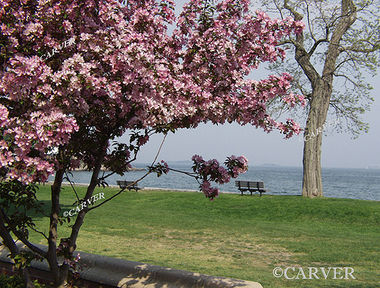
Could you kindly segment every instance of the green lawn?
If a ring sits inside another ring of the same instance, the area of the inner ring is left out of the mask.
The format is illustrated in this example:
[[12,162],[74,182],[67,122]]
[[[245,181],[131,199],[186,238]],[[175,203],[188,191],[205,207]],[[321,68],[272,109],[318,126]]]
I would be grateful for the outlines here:
[[[297,196],[244,196],[223,194],[214,201],[209,201],[199,193],[184,192],[150,191],[143,190],[138,192],[126,192],[107,204],[89,213],[82,228],[78,244],[78,250],[136,261],[213,275],[237,278],[259,282],[265,287],[378,287],[380,272],[380,202],[343,199],[307,199]],[[333,280],[331,273],[327,280],[291,280],[273,277],[272,272],[277,265],[283,268],[290,266],[303,267],[306,272],[309,267],[353,267],[356,280]],[[62,193],[62,212],[72,208],[75,197],[69,187],[65,187]],[[39,200],[49,200],[49,186],[40,186]],[[48,218],[39,218],[36,224],[47,233],[48,225]],[[109,188],[105,189],[99,188],[97,192],[104,192],[106,199],[118,190]],[[60,227],[60,236],[65,237],[69,231],[67,223]],[[31,234],[32,241],[45,244],[39,234]],[[83,188],[78,188],[83,195]]]

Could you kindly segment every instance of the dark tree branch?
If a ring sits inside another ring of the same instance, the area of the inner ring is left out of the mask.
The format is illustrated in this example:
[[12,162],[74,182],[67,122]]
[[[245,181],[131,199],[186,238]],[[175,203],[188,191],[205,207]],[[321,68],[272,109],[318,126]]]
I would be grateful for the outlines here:
[[311,38],[315,41],[313,42],[317,42],[317,41],[314,35],[312,28],[313,28],[310,21],[310,15],[309,6],[306,0],[305,3],[307,11],[307,19],[309,30],[309,31]]
[[[108,140],[104,140],[100,148],[98,155],[96,155],[96,159],[92,175],[89,186],[87,187],[87,191],[83,201],[86,201],[91,198],[94,191],[98,183],[98,176],[101,168],[102,162],[106,154],[108,145]],[[69,240],[69,252],[72,253],[76,250],[76,241],[81,227],[84,221],[85,216],[89,208],[85,208],[79,212],[74,224],[72,227],[71,234]],[[107,138],[109,137],[104,137]]]
[[301,21],[303,19],[303,15],[297,12],[294,8],[290,6],[288,0],[284,0],[284,8],[286,9],[293,15],[295,20],[297,21]]
[[356,20],[356,8],[352,0],[342,0],[342,4],[341,13],[343,16],[339,21],[336,28],[333,33],[325,58],[326,60],[324,64],[322,75],[329,83],[332,79],[336,64],[336,61],[340,53],[338,48],[342,38],[349,28]]
[[308,54],[308,57],[311,57],[317,48],[321,43],[327,43],[329,42],[327,38],[323,39],[320,39],[316,41],[315,42],[314,44],[307,54]]
[[5,220],[3,216],[4,213],[2,211],[0,214],[0,235],[3,241],[3,244],[8,248],[11,253],[11,256],[14,257],[19,253],[19,250],[12,237],[9,231],[6,227],[5,224]]
[[[301,67],[307,77],[310,81],[311,83],[313,87],[317,81],[320,77],[317,71],[311,63],[310,61],[310,57],[305,49],[304,42],[304,36],[303,32],[298,34],[297,33],[296,39],[293,43],[296,49],[295,56],[295,58],[298,63]],[[303,16],[299,13],[292,7],[289,5],[288,0],[284,0],[284,8],[288,10],[293,16],[295,20],[300,21],[303,19]]]
[[139,178],[139,179],[128,185],[124,188],[122,189],[118,192],[109,198],[104,200],[103,202],[99,204],[87,209],[87,213],[88,212],[101,206],[110,201],[119,195],[123,192],[130,187],[134,186],[135,185],[146,177],[153,172],[147,172],[146,174]]
[[48,238],[44,232],[43,234],[43,232],[38,230],[32,226],[30,225],[28,225],[28,227],[37,233],[41,234],[47,241],[48,239]]
[[65,178],[69,183],[76,196],[78,202],[79,201],[80,201],[78,194],[74,186],[72,181],[70,179],[66,171],[65,172],[65,176],[64,180]]
[[100,177],[99,178],[98,180],[101,181],[103,181],[109,177],[117,173],[115,172],[117,171],[112,171],[114,172],[111,172],[108,174],[104,176],[105,172],[102,173],[104,174]]
[[[4,225],[6,222],[9,228],[15,236],[31,250],[36,253],[43,257],[47,257],[47,253],[31,243],[14,225],[13,226],[10,220],[6,215],[2,209],[0,211],[0,230],[6,229]],[[3,236],[3,233],[0,235]],[[11,247],[6,246],[9,248]]]
[[[101,203],[92,207],[87,209],[87,212],[97,208],[101,206],[110,201],[122,193],[126,189],[135,185],[139,182],[141,181],[150,174],[153,172],[148,171],[147,173],[137,180],[127,186],[109,198],[105,200]],[[151,166],[153,166],[157,159],[160,153],[164,143],[166,139],[167,134],[165,134],[163,139],[156,154]]]
[[285,40],[278,42],[277,46],[286,45],[286,44],[290,44],[297,45],[290,39],[286,40]]
[[337,77],[341,77],[345,79],[354,85],[355,87],[361,85],[359,84],[346,75],[344,74],[342,74],[334,73],[334,76]]

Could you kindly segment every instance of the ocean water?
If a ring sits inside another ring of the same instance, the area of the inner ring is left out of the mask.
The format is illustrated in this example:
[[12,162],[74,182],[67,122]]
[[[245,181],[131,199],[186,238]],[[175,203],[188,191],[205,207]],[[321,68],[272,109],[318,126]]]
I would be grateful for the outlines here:
[[[380,169],[352,169],[330,168],[324,168],[322,172],[324,192],[325,197],[347,198],[380,201]],[[302,168],[298,167],[268,167],[258,166],[256,167],[250,167],[246,173],[239,176],[236,180],[263,181],[266,189],[270,189],[266,194],[281,195],[301,195],[302,188]],[[169,174],[158,177],[154,174],[149,175],[141,181],[138,185],[142,187],[151,187],[175,189],[181,189],[198,190],[199,186],[198,182],[192,177],[171,171]],[[116,185],[116,180],[136,180],[142,177],[146,172],[144,171],[131,171],[122,176],[118,175],[112,175],[107,180],[108,185]],[[72,180],[76,183],[88,183],[90,179],[90,173],[86,171],[75,171],[72,175]],[[235,178],[229,183],[219,186],[220,190],[225,192],[240,193],[235,186]],[[173,164],[169,167],[184,171],[191,171],[190,165],[182,164]],[[144,164],[135,165],[136,168],[145,168]]]

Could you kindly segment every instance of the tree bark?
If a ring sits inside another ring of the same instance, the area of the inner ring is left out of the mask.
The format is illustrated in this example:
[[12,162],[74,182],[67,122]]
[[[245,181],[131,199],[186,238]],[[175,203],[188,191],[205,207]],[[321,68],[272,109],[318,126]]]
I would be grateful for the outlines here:
[[60,207],[59,201],[60,197],[61,186],[63,181],[64,169],[59,169],[56,173],[54,182],[51,188],[51,199],[52,203],[50,217],[50,222],[48,242],[48,248],[47,259],[54,281],[54,287],[64,288],[67,283],[68,273],[68,265],[64,264],[60,266],[58,262],[57,253],[57,245],[58,235],[57,230]]
[[[340,18],[331,36],[326,55],[324,59],[322,75],[319,74],[311,62],[310,58],[314,52],[313,48],[308,52],[305,47],[303,33],[298,34],[292,42],[295,48],[295,58],[297,62],[310,82],[312,87],[312,94],[310,98],[310,108],[307,120],[304,136],[303,173],[303,178],[302,195],[306,197],[319,197],[323,196],[321,165],[321,154],[323,130],[330,104],[330,100],[332,93],[333,81],[334,77],[333,75],[340,52],[339,46],[343,36],[356,20],[356,7],[352,0],[341,0],[341,9]],[[288,10],[297,21],[302,20],[303,16],[297,12],[295,8],[290,5],[288,0],[284,0],[284,8]]]
[[320,78],[317,82],[313,90],[312,96],[310,104],[310,109],[304,134],[303,168],[303,180],[302,195],[306,197],[323,197],[323,192],[322,184],[321,165],[322,137],[324,124],[326,120],[331,94],[328,87],[329,83],[324,82],[324,80]]
[[[70,268],[68,264],[64,264],[60,265],[58,262],[57,251],[58,232],[57,234],[58,217],[60,210],[59,204],[60,194],[64,173],[64,169],[56,171],[55,180],[51,188],[51,196],[52,206],[50,216],[50,224],[48,244],[48,252],[47,259],[54,281],[54,287],[59,288],[65,288],[68,282],[69,270]],[[65,258],[71,258],[76,248],[76,241],[81,227],[84,221],[88,208],[85,208],[79,212],[73,226],[71,235],[68,239],[68,246],[64,252]],[[108,139],[101,149],[99,147],[99,153],[96,157],[96,163],[92,173],[92,177],[83,201],[90,199],[98,183],[98,177],[104,157],[106,153],[108,145]]]

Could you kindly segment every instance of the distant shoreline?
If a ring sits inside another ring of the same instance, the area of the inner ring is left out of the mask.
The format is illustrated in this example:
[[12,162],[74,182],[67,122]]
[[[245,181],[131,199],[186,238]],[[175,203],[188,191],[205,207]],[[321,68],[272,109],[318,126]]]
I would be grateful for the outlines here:
[[[155,190],[159,191],[180,192],[195,192],[202,193],[201,191],[192,189],[171,188],[152,187],[141,187],[141,190]],[[240,194],[240,192],[220,191],[219,192],[219,193],[232,194]],[[74,185],[81,186],[87,186],[90,184],[86,183],[74,183]],[[111,184],[106,187],[110,188],[120,188],[118,187],[120,186]],[[43,185],[52,185],[53,183],[53,181],[48,181],[42,184]],[[62,182],[62,185],[69,186],[70,186],[70,182],[64,182],[66,181]]]
[[[126,172],[126,173],[130,171],[146,171],[146,169],[145,168],[141,168],[131,167],[133,168],[129,168]],[[80,168],[82,167],[75,169],[72,171],[78,172],[82,172],[82,171],[86,172],[90,172],[92,171],[85,168]],[[102,168],[101,171],[102,172],[112,172],[106,169]]]
[[[371,200],[380,201],[380,170],[339,168],[337,169],[322,169],[322,173],[324,184],[324,196],[327,197],[352,199]],[[302,184],[302,168],[295,168],[276,167],[266,168],[253,166],[243,175],[236,180],[257,181],[264,181],[266,189],[270,190],[270,195],[300,195]],[[178,191],[182,189],[195,191],[199,190],[199,183],[190,179],[186,176],[178,173],[169,173],[159,178],[151,174],[138,184],[142,187],[159,187],[163,190]],[[129,181],[138,179],[144,175],[147,171],[132,171],[128,172],[123,175],[114,174],[107,178],[106,182],[111,185],[117,185],[117,180],[124,180]],[[92,175],[90,171],[73,171],[69,178],[76,183],[89,183]],[[238,193],[234,181],[222,185],[214,184],[220,191]],[[50,182],[54,180],[54,175],[49,178]],[[133,165],[134,167],[145,168],[137,165]],[[104,172],[105,177],[110,172]]]

